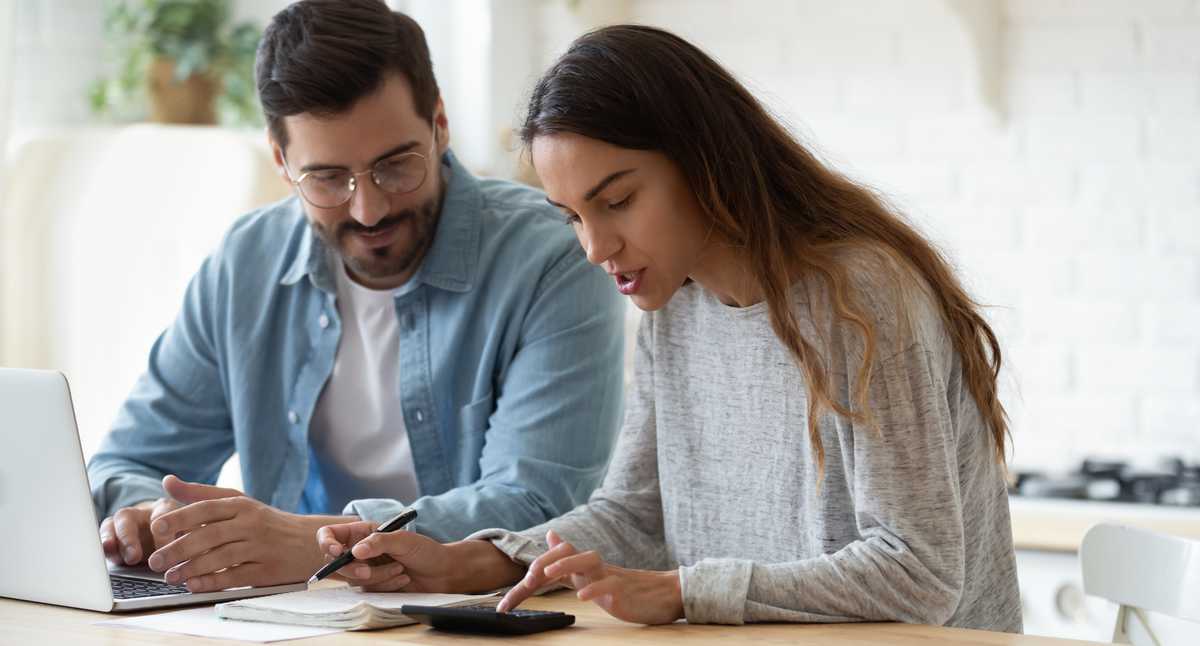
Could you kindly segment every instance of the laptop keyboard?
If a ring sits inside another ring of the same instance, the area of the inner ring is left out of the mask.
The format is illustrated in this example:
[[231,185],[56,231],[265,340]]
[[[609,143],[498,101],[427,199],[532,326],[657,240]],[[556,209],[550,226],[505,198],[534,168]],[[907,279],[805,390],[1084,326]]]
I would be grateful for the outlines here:
[[168,584],[163,582],[154,581],[109,574],[115,600],[116,599],[131,599],[176,594],[188,594],[189,590],[184,586]]

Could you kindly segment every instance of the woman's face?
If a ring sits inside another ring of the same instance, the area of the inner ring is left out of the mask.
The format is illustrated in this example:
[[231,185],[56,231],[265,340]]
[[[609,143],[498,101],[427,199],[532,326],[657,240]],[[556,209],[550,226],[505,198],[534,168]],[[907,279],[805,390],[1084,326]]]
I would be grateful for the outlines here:
[[617,289],[642,310],[652,311],[663,307],[694,270],[708,242],[710,226],[678,166],[660,152],[626,149],[575,134],[557,134],[537,136],[531,144],[533,163],[547,193],[549,202],[562,210],[592,264],[600,266],[613,277]]

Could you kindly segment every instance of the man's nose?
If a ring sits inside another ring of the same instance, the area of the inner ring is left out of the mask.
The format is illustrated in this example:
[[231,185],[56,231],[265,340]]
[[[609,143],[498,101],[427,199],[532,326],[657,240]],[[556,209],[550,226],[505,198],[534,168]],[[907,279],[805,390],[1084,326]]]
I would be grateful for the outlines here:
[[375,225],[388,214],[389,206],[386,193],[375,184],[369,175],[363,175],[355,178],[356,186],[349,204],[349,209],[351,217],[364,226],[370,227]]

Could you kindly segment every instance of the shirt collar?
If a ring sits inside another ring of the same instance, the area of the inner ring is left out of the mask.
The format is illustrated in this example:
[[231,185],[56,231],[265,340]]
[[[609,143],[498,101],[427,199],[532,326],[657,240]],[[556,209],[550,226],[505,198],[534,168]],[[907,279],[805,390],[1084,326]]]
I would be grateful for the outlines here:
[[[448,291],[463,292],[472,290],[477,266],[483,197],[477,180],[457,159],[452,152],[447,151],[440,162],[447,175],[447,186],[433,242],[410,284],[422,283]],[[332,272],[336,265],[336,256],[313,232],[310,224],[305,229],[295,257],[280,281],[284,285],[296,284],[307,274],[314,286],[336,294],[336,277]]]

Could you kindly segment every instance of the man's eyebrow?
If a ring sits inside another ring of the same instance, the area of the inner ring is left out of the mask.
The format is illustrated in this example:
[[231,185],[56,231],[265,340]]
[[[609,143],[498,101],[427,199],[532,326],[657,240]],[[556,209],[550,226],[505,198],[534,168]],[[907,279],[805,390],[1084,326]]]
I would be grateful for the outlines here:
[[[597,194],[614,181],[635,171],[636,170],[631,168],[614,172],[604,178],[584,194],[583,198],[585,202],[593,199]],[[553,206],[564,209],[570,210],[569,207],[554,201],[547,196],[546,201]]]
[[[378,156],[372,160],[371,165],[391,156],[410,151],[418,146],[420,143],[414,140],[399,145]],[[350,170],[349,167],[336,165],[317,163],[306,165],[297,170],[301,174],[314,171],[325,170]]]

